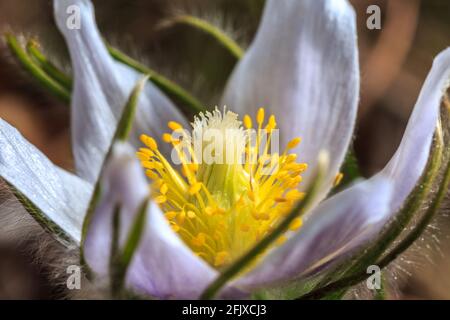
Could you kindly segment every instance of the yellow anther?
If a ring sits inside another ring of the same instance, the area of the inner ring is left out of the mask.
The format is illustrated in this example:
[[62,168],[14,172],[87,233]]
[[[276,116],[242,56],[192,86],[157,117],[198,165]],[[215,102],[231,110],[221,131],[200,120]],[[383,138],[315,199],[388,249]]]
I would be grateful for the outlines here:
[[189,165],[188,163],[188,168],[193,172],[197,172],[198,170],[198,164],[194,163],[190,163]]
[[153,180],[155,180],[159,179],[159,177],[156,173],[151,170],[146,170],[145,175],[146,173],[146,176]]
[[286,199],[290,201],[297,201],[303,199],[305,195],[306,194],[295,189],[292,190],[288,191],[285,196]]
[[265,115],[265,111],[264,108],[259,108],[258,112],[257,113],[257,122],[260,126],[264,121]]
[[153,161],[142,161],[141,163],[142,167],[143,167],[147,169],[163,169],[163,165],[161,163]]
[[189,189],[189,193],[192,195],[193,195],[197,194],[200,190],[202,186],[202,183],[198,182],[194,183]]
[[203,246],[206,242],[206,235],[203,233],[199,233],[197,236],[192,239],[192,243],[193,245],[198,247]]
[[243,121],[244,125],[246,129],[251,129],[252,127],[252,121],[250,116],[249,115],[245,115]]
[[344,176],[344,174],[340,172],[335,176],[335,177],[333,185],[335,187],[339,185],[341,183]]
[[170,220],[174,219],[177,215],[177,212],[175,211],[169,211],[165,213],[165,217],[169,220]]
[[214,264],[215,267],[219,267],[225,264],[225,263],[229,258],[229,253],[226,251],[221,251],[217,253],[215,257]]
[[296,147],[301,141],[301,138],[297,137],[290,141],[287,145],[287,149],[292,149]]
[[172,225],[171,226],[172,230],[175,232],[179,232],[180,231],[180,227],[178,225],[174,224]]
[[280,245],[284,244],[287,240],[287,237],[283,235],[279,237],[276,241],[276,245],[280,246]]
[[269,118],[268,123],[266,127],[267,131],[270,132],[276,128],[276,119],[274,115],[271,115]]
[[172,135],[168,133],[164,133],[162,137],[163,141],[167,143],[172,143],[173,141]]
[[188,173],[186,167],[184,166],[181,167],[181,172],[184,177],[188,177]]
[[287,185],[290,186],[288,187],[292,189],[296,188],[299,185],[303,178],[300,176],[293,175],[291,179],[289,179]]
[[142,153],[148,155],[149,157],[153,157],[154,155],[154,151],[153,153],[150,149],[146,148],[140,148],[139,151],[139,153]]
[[155,162],[146,161],[142,161],[141,164],[141,166],[147,169],[156,169],[156,167],[154,163]]
[[140,152],[136,152],[136,157],[141,161],[146,161],[150,160],[150,156],[149,156],[145,153]]
[[183,225],[185,221],[186,216],[186,212],[183,210],[181,210],[178,214],[178,215],[177,219],[180,225]]
[[210,216],[212,216],[214,214],[215,210],[215,209],[209,206],[205,208],[205,213]]
[[301,218],[295,218],[290,225],[289,228],[291,231],[295,231],[299,229],[302,226],[303,222]]
[[297,158],[297,154],[289,154],[286,158],[286,163],[290,163],[295,161]]
[[168,187],[167,184],[162,184],[160,188],[160,190],[161,194],[165,195],[168,191]]
[[187,217],[191,219],[194,219],[196,216],[195,212],[190,210],[188,211],[187,212]]
[[165,195],[161,195],[156,197],[155,198],[155,202],[158,204],[162,204],[166,202],[167,201],[167,197]]
[[153,151],[158,149],[158,146],[156,142],[153,138],[148,136],[144,134],[143,133],[140,137],[141,141]]
[[180,124],[174,121],[169,121],[171,122],[167,122],[169,123],[167,124],[170,129],[174,131],[181,129],[183,129],[183,126]]

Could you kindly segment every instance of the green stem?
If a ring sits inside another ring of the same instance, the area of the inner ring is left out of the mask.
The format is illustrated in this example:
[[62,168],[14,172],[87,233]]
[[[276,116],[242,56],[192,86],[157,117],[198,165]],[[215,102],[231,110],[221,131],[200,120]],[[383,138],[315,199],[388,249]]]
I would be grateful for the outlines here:
[[238,60],[242,58],[244,54],[244,50],[239,46],[239,44],[222,30],[207,21],[193,16],[187,15],[182,15],[174,18],[169,22],[184,24],[188,25],[197,29],[211,36],[216,40],[226,49]]
[[71,78],[63,72],[50,61],[39,49],[39,44],[34,40],[29,40],[26,47],[29,55],[43,70],[57,82],[61,85],[67,89],[65,90],[71,91],[72,89],[73,83]]
[[101,169],[97,180],[95,184],[93,193],[90,200],[86,215],[83,222],[81,238],[80,250],[81,262],[85,265],[84,253],[83,249],[89,225],[93,214],[101,195],[101,178],[104,170],[104,166],[111,154],[113,145],[115,141],[126,141],[130,133],[132,124],[135,116],[138,99],[149,76],[145,76],[137,82],[129,97],[117,126],[112,142],[104,158],[102,169]]
[[394,260],[419,238],[431,221],[432,219],[438,211],[448,191],[450,183],[450,162],[449,160],[444,177],[443,182],[440,187],[438,191],[437,195],[430,207],[419,222],[413,231],[409,234],[392,250],[382,259],[380,260],[379,265],[382,266],[387,266],[390,262]]
[[[413,217],[418,211],[425,198],[428,196],[437,177],[441,166],[443,154],[443,146],[442,137],[439,130],[436,132],[435,145],[432,150],[432,154],[426,169],[426,174],[421,178],[421,182],[415,187],[405,205],[396,216],[396,221],[391,224],[384,232],[378,241],[369,249],[365,251],[359,256],[355,257],[353,266],[344,272],[342,277],[346,278],[354,274],[364,271],[367,265],[373,264],[385,251],[390,244],[399,236],[409,223]],[[321,288],[333,280],[331,276],[323,279],[316,287]],[[341,269],[339,265],[336,269]]]
[[328,165],[327,161],[323,161],[319,160],[319,164],[317,173],[313,178],[313,182],[306,192],[306,195],[280,224],[269,234],[263,238],[245,254],[239,258],[222,272],[206,289],[201,296],[200,299],[212,299],[228,281],[236,275],[247,266],[259,255],[272,245],[278,238],[286,232],[294,219],[302,215],[315,197],[316,192],[321,184]]
[[[450,182],[450,160],[448,154],[444,157],[447,163],[444,173],[444,176],[439,186],[438,192],[434,197],[431,204],[417,224],[412,232],[410,233],[403,239],[384,257],[376,264],[382,269],[387,266],[406,250],[419,238],[438,211],[447,193]],[[360,269],[356,273],[347,276],[311,292],[299,299],[320,299],[336,291],[348,288],[359,283],[364,280],[369,276],[365,271]],[[442,157],[442,148],[438,147],[439,150],[434,154],[432,163],[441,163],[439,159]],[[376,255],[371,255],[370,258],[379,257],[379,253],[378,250]],[[388,237],[392,240],[397,237]],[[432,172],[430,175],[435,176]],[[381,247],[385,247],[384,243]]]
[[39,66],[27,53],[21,46],[15,36],[9,33],[5,34],[6,42],[10,49],[23,66],[33,77],[45,87],[51,91],[59,98],[65,102],[69,104],[71,95],[69,90],[62,85],[56,81]]
[[191,109],[196,113],[201,112],[205,110],[200,101],[195,98],[184,89],[172,81],[159,74],[155,71],[151,69],[139,62],[133,59],[117,49],[109,45],[107,45],[108,50],[112,57],[116,60],[130,67],[143,74],[146,74],[150,76],[150,81],[152,82],[163,91],[174,96]]

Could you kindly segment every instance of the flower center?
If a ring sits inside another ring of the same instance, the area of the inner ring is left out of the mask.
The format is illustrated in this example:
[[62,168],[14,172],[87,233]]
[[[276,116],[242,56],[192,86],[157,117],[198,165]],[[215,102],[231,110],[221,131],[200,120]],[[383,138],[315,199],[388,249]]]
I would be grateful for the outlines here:
[[[271,115],[266,124],[264,108],[260,108],[256,116],[256,126],[253,128],[251,116],[246,115],[241,123],[236,114],[227,110],[202,113],[194,118],[192,134],[183,129],[179,123],[169,122],[168,127],[173,131],[163,135],[163,141],[173,144],[172,161],[179,163],[180,171],[162,155],[154,139],[145,135],[141,135],[141,141],[147,146],[138,150],[137,155],[149,178],[153,181],[151,189],[155,200],[163,211],[172,228],[196,254],[216,268],[222,268],[244,253],[275,227],[304,195],[296,189],[302,179],[301,174],[308,168],[306,163],[296,163],[297,154],[290,154],[289,150],[295,148],[300,142],[300,138],[292,139],[282,153],[273,151],[273,147],[278,145],[278,133],[275,116]],[[290,225],[290,231],[298,230],[303,223],[299,217]],[[286,239],[285,235],[278,239],[277,243],[281,244]]]

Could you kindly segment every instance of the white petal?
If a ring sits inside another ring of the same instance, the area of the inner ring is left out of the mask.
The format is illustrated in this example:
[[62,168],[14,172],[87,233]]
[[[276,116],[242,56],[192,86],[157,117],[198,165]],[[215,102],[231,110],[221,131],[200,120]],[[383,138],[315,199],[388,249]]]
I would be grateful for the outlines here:
[[[162,298],[197,298],[218,273],[190,250],[171,229],[161,211],[154,203],[148,208],[148,215],[145,233],[128,271],[127,278],[128,285],[138,292]],[[138,163],[134,158],[133,152],[122,145],[116,145],[114,154],[105,171],[105,175],[102,179],[103,198],[94,215],[88,231],[85,246],[85,253],[87,261],[96,273],[104,277],[108,275],[109,252],[111,245],[111,229],[113,209],[116,203],[121,203],[121,239],[123,240],[136,213],[137,209],[148,195],[148,184]]]
[[265,9],[263,19],[256,37],[248,52],[235,70],[228,84],[223,101],[233,111],[254,115],[259,107],[264,106],[277,117],[281,139],[280,147],[285,146],[287,142],[295,137],[300,136],[303,142],[295,150],[299,155],[299,160],[309,164],[304,185],[308,184],[308,177],[313,173],[320,150],[324,149],[330,152],[330,173],[323,191],[323,195],[330,189],[331,183],[343,160],[351,139],[356,116],[359,86],[359,70],[356,37],[355,14],[348,2],[343,0],[318,1],[314,0],[291,1],[268,0]]
[[[66,40],[71,57],[75,80],[72,98],[72,140],[74,148],[75,164],[80,176],[93,183],[97,179],[105,154],[109,148],[117,123],[127,99],[140,76],[133,70],[114,61],[110,56],[104,44],[95,22],[94,11],[91,1],[87,0],[54,0],[55,18],[59,28]],[[163,94],[152,84],[148,83],[144,92],[141,96],[136,117],[136,123],[133,129],[135,137],[145,131],[159,139],[169,119],[183,123],[184,119],[167,97]],[[73,18],[77,11],[80,15],[80,29],[74,28]]]
[[387,176],[394,181],[394,195],[391,205],[392,214],[397,211],[418,182],[425,168],[430,154],[430,150],[440,111],[441,102],[445,92],[450,87],[450,48],[440,54],[435,60],[432,68],[424,84],[419,97],[412,114],[400,145],[395,154],[388,164],[380,174]]
[[[385,168],[375,176],[362,184],[357,184],[343,192],[323,202],[303,227],[303,231],[286,245],[276,250],[259,266],[242,280],[239,284],[254,286],[277,279],[284,280],[301,273],[324,265],[347,252],[378,233],[383,225],[397,212],[415,186],[422,175],[428,159],[433,136],[439,116],[441,102],[444,94],[450,85],[450,49],[447,49],[436,58],[431,71],[426,80],[409,122],[400,146],[394,156]],[[336,211],[333,219],[335,226],[331,223],[326,224],[327,211],[333,211],[333,207],[339,209],[337,201],[344,204],[341,219]],[[354,234],[365,225],[372,225],[361,235]],[[358,218],[351,214],[358,207],[364,209]],[[288,273],[284,273],[277,261],[282,261]],[[390,183],[384,186],[379,186],[386,180]],[[345,203],[353,207],[345,209]],[[372,218],[380,222],[374,224]],[[344,247],[344,251],[337,250]]]
[[80,243],[81,233],[81,228],[92,190],[91,185],[72,174],[57,167],[52,163],[36,148],[23,138],[19,132],[0,118],[0,176],[22,193],[50,219],[71,237],[76,243]]
[[250,288],[259,288],[266,285],[271,285],[298,278],[311,271],[337,261],[364,244],[380,231],[389,216],[389,202],[392,195],[392,182],[384,178],[378,178],[365,181],[322,202],[300,230],[284,245],[275,249],[254,269],[233,284],[237,287]]

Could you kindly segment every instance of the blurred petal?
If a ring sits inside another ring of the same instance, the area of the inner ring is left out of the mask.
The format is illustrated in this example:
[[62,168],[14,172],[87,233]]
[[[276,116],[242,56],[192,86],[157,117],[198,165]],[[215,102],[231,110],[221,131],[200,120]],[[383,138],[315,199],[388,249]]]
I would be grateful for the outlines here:
[[[166,219],[157,205],[151,204],[148,210],[147,224],[145,234],[136,252],[127,274],[127,284],[138,292],[161,298],[196,298],[213,278],[218,274],[185,245],[171,229]],[[148,195],[148,184],[139,164],[134,158],[133,152],[125,145],[115,145],[114,154],[107,166],[102,181],[103,197],[94,215],[88,230],[85,246],[85,255],[88,263],[97,274],[106,278],[108,274],[109,253],[111,246],[111,227],[114,207],[117,203],[121,203],[121,240],[126,235],[133,220],[138,208]]]
[[378,178],[362,182],[322,202],[296,235],[291,238],[286,244],[273,250],[258,266],[233,284],[237,287],[250,288],[258,288],[265,285],[271,285],[298,278],[313,270],[325,265],[336,262],[364,244],[380,231],[389,216],[389,202],[392,195],[392,182],[384,178]]
[[[59,28],[66,40],[71,57],[75,80],[72,98],[72,137],[76,167],[80,176],[91,182],[96,180],[105,155],[109,147],[123,108],[132,89],[140,77],[135,71],[114,61],[110,56],[104,44],[95,22],[93,4],[88,0],[54,0],[55,18]],[[141,133],[146,132],[156,137],[160,137],[168,121],[173,120],[183,123],[184,119],[167,97],[149,82],[140,98],[134,129],[135,139]],[[78,8],[80,15],[80,29],[71,28],[70,19],[76,13]]]
[[400,145],[393,157],[380,174],[391,178],[394,183],[394,195],[391,205],[391,210],[394,214],[401,206],[420,179],[426,166],[430,154],[430,150],[440,111],[440,107],[445,91],[450,87],[450,48],[449,48],[436,57],[431,70],[424,84],[412,114]]
[[0,176],[22,193],[50,219],[71,237],[76,243],[80,243],[81,233],[81,228],[92,190],[91,185],[77,177],[57,167],[36,148],[23,138],[17,130],[0,118]]
[[305,176],[308,180],[315,167],[319,151],[324,149],[330,152],[330,173],[323,191],[323,196],[328,191],[346,153],[352,136],[357,108],[359,85],[359,70],[356,37],[355,14],[348,2],[341,0],[320,1],[314,0],[290,1],[268,0],[260,27],[254,42],[234,72],[228,84],[223,101],[230,109],[242,114],[246,113],[255,114],[257,109],[263,106],[276,115],[281,137],[281,147],[295,137],[301,137],[303,142],[295,151],[299,153],[299,160],[308,163],[310,168]]

